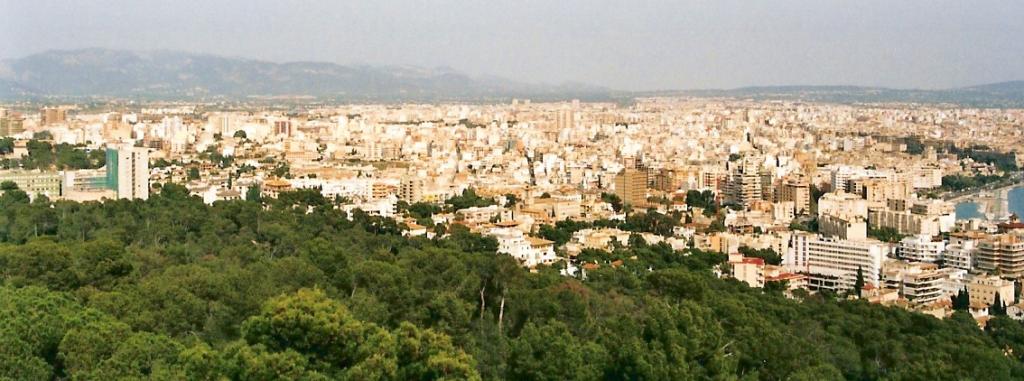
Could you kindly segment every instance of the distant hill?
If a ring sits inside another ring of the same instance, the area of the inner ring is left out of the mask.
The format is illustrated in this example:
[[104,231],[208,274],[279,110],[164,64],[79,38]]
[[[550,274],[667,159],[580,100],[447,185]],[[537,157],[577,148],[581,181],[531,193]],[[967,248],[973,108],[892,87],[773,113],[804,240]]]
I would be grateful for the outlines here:
[[273,63],[264,61],[169,51],[141,52],[93,48],[67,51],[50,51],[17,59],[0,61],[0,97],[10,99],[49,97],[121,97],[151,99],[191,99],[273,97],[289,96],[352,100],[458,100],[518,97],[551,98],[606,98],[610,92],[603,88],[574,84],[555,86],[528,84],[496,78],[474,78],[449,69],[428,69],[409,67],[350,66],[318,62]]
[[53,98],[120,98],[166,100],[234,100],[267,97],[297,97],[344,101],[498,101],[515,97],[539,100],[581,99],[629,101],[637,96],[674,96],[719,97],[764,100],[797,100],[817,102],[852,103],[903,102],[913,103],[954,104],[976,107],[1024,107],[1024,80],[942,90],[925,90],[846,86],[776,86],[748,87],[725,90],[680,90],[645,92],[627,92],[576,83],[557,85],[530,84],[494,77],[474,77],[449,69],[385,66],[357,66],[318,62],[296,62],[282,63],[171,51],[152,51],[142,52],[93,48],[80,50],[50,51],[21,58],[0,61],[0,99],[15,100]]
[[938,90],[898,89],[875,87],[841,86],[776,86],[748,87],[725,90],[694,90],[651,92],[644,95],[670,95],[704,97],[720,97],[761,100],[797,100],[817,102],[848,103],[870,103],[893,102],[936,104],[953,104],[974,107],[1000,107],[1015,108],[1024,107],[1024,81],[1009,81],[968,87]]

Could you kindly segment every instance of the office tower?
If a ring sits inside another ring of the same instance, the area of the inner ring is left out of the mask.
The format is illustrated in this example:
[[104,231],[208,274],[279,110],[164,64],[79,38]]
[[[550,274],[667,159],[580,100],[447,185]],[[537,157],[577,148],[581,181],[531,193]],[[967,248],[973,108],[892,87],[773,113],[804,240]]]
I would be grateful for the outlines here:
[[148,149],[126,145],[117,148],[107,150],[107,188],[117,191],[117,198],[128,199],[148,199],[149,193]]

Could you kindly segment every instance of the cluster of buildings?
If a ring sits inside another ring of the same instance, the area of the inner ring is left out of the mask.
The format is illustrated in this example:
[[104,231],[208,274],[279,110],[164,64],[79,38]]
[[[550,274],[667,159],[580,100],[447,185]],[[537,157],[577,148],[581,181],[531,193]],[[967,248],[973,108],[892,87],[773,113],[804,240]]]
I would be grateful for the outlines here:
[[[107,152],[106,167],[92,170],[0,171],[0,182],[8,178],[33,195],[80,200],[147,197],[163,183],[180,183],[207,203],[258,196],[271,197],[294,189],[315,189],[345,209],[402,220],[411,235],[434,235],[433,227],[402,212],[404,204],[439,204],[470,189],[497,204],[434,214],[429,223],[460,224],[499,241],[498,251],[515,257],[528,267],[567,261],[566,273],[612,264],[581,263],[573,259],[584,250],[628,245],[632,233],[608,227],[577,230],[564,246],[538,237],[539,226],[560,221],[623,220],[631,211],[654,210],[680,218],[671,236],[641,233],[647,243],[663,242],[677,249],[692,247],[730,254],[728,274],[756,287],[784,281],[788,288],[846,293],[862,281],[864,298],[931,311],[943,308],[950,295],[967,288],[1003,287],[1024,274],[1024,239],[1015,222],[958,221],[951,202],[932,197],[946,175],[976,176],[1002,173],[996,165],[957,156],[942,147],[986,146],[997,152],[1012,152],[1023,144],[1024,111],[893,105],[866,107],[813,103],[665,98],[647,98],[627,106],[611,103],[513,101],[505,104],[273,105],[204,103],[110,104],[102,108],[67,105],[31,109],[16,105],[0,110],[0,136],[13,138],[17,148],[43,130],[52,142]],[[777,265],[737,254],[744,247],[773,250],[784,259]],[[686,202],[693,191],[713,195],[712,209]],[[921,150],[908,145],[907,137],[929,143]],[[878,240],[880,231],[900,238],[891,242]],[[16,158],[26,152],[16,149],[4,156]],[[979,307],[989,291],[977,292]],[[608,200],[613,194],[623,205]]]

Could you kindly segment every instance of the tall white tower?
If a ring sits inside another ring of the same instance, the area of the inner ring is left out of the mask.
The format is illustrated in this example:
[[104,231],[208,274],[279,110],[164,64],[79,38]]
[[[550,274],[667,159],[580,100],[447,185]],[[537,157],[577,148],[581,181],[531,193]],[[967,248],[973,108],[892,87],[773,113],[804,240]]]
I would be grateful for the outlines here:
[[108,149],[107,156],[108,186],[117,192],[117,197],[123,199],[148,199],[149,194],[150,180],[148,164],[148,149],[129,145],[124,145],[113,149]]

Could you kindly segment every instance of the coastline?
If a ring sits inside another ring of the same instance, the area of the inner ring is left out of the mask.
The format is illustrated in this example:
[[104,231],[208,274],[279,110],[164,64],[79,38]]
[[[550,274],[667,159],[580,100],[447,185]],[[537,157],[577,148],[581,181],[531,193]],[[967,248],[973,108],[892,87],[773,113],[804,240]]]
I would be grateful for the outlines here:
[[989,192],[998,192],[1004,190],[1011,190],[1020,187],[1024,187],[1024,182],[1016,182],[1016,183],[1005,185],[995,188],[987,188],[975,190],[949,198],[943,197],[944,200],[954,203],[972,202],[979,194]]

